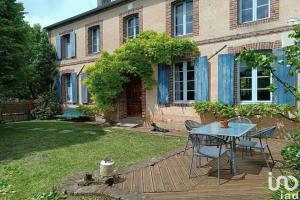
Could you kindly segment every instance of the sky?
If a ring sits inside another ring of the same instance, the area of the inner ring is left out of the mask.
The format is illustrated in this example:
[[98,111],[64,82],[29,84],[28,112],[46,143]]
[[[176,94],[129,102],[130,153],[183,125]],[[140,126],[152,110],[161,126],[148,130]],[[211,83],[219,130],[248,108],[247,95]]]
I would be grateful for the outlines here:
[[94,8],[97,6],[97,0],[17,0],[18,2],[22,2],[24,5],[26,14],[24,19],[32,25],[38,22],[43,27],[47,26],[65,19],[76,15]]

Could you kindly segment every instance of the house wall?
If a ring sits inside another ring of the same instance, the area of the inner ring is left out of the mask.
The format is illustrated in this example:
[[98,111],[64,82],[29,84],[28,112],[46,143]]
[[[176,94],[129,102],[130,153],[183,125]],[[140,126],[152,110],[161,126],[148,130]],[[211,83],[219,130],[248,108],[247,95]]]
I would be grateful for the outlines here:
[[[298,0],[271,0],[273,5],[272,12],[277,13],[271,20],[265,20],[240,27],[233,25],[235,15],[237,15],[236,0],[195,0],[198,4],[198,11],[199,19],[194,22],[199,21],[199,30],[188,38],[193,40],[198,44],[201,55],[209,57],[227,45],[220,53],[230,53],[238,47],[251,44],[264,47],[264,43],[272,43],[275,48],[286,45],[289,41],[287,37],[292,28],[287,23],[290,18],[300,18],[300,8]],[[121,45],[120,34],[120,16],[126,15],[129,8],[137,9],[141,9],[142,17],[142,30],[153,30],[159,32],[170,32],[170,22],[167,20],[170,14],[168,5],[175,0],[135,0],[99,13],[53,29],[49,33],[51,42],[55,45],[55,37],[69,31],[75,31],[77,43],[76,46],[76,59],[64,60],[60,62],[62,72],[67,69],[75,69],[78,74],[82,67],[93,63],[99,55],[86,56],[86,47],[87,43],[86,38],[86,26],[91,23],[101,21],[102,37],[102,51],[112,52]],[[169,128],[184,129],[183,121],[187,119],[203,120],[195,112],[191,106],[185,105],[184,106],[171,104],[167,106],[159,106],[157,103],[157,88],[154,86],[152,90],[146,92],[146,111],[147,121],[154,121],[163,126],[167,124]],[[209,62],[210,66],[209,92],[211,101],[217,101],[218,95],[218,56],[214,56]],[[154,77],[157,78],[157,66],[153,66],[154,73]],[[81,98],[79,93],[79,100]]]

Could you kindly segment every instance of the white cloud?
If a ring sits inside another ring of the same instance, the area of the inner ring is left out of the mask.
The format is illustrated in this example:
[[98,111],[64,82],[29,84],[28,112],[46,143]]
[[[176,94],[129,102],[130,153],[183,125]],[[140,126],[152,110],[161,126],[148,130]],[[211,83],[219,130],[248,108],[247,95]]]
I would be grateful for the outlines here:
[[29,23],[31,26],[38,23],[43,27],[45,27],[54,23],[58,21],[57,20],[49,18],[50,17],[43,17],[43,18],[35,16],[28,16],[28,14],[25,18],[25,21],[29,22]]

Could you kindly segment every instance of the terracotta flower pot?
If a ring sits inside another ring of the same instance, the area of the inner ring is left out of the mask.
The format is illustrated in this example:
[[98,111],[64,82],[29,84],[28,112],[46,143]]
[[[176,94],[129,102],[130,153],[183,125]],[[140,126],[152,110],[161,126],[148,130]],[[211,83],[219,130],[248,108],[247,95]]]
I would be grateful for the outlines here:
[[224,119],[220,121],[220,127],[223,128],[229,128],[228,124],[229,124],[228,120],[226,119]]

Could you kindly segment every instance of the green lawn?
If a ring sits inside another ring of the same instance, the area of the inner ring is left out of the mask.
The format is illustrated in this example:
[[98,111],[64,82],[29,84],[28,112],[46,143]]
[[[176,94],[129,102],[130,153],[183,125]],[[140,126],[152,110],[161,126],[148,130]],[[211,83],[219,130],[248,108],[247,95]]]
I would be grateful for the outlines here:
[[[117,169],[122,169],[136,164],[152,158],[166,152],[172,151],[184,144],[185,140],[181,138],[171,137],[166,137],[117,129],[109,129],[103,130],[99,126],[90,124],[52,121],[32,121],[30,122],[24,122],[8,124],[0,124],[0,199],[27,199],[37,194],[49,191],[74,173],[78,172],[95,170],[99,169],[99,161],[105,158],[113,158],[116,162]],[[5,196],[3,190],[8,190]],[[10,188],[6,183],[10,184]]]

